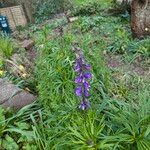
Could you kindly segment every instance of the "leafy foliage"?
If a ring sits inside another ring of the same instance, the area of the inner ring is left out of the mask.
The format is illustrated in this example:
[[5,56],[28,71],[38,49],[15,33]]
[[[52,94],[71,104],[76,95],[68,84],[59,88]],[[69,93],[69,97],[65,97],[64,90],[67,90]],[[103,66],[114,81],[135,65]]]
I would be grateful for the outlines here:
[[[137,91],[136,103],[131,99],[127,102],[109,97],[114,89],[112,87],[113,80],[104,62],[103,55],[100,49],[104,48],[106,43],[102,41],[98,44],[91,44],[93,37],[91,34],[85,34],[80,37],[69,33],[50,41],[46,40],[48,36],[49,30],[48,28],[44,37],[38,35],[38,44],[40,45],[44,42],[44,47],[40,51],[40,58],[37,63],[37,74],[38,79],[43,79],[39,81],[38,88],[40,92],[40,101],[47,109],[45,114],[49,113],[48,117],[41,125],[37,125],[37,136],[41,135],[41,143],[48,149],[52,148],[55,149],[108,149],[121,149],[133,149],[144,150],[149,148],[150,135],[149,132],[149,116],[150,110],[147,105],[149,102],[149,98],[148,87],[147,92]],[[76,106],[78,102],[73,93],[74,85],[73,86],[74,74],[72,69],[74,56],[70,50],[72,42],[78,42],[79,44],[84,50],[86,57],[93,66],[92,70],[94,78],[92,82],[92,90],[91,97],[92,105],[91,110],[84,113],[79,111]],[[123,92],[123,97],[128,98],[128,94],[126,94],[130,89],[124,85],[118,82],[119,90]],[[117,37],[124,37],[125,31],[120,29],[117,33]],[[44,126],[48,127],[48,131],[46,130]],[[56,69],[61,68],[60,72]],[[42,129],[45,134],[40,132]],[[68,63],[64,63],[66,59]],[[124,87],[126,91],[124,94]],[[47,73],[49,69],[50,73]],[[63,83],[64,80],[66,84]]]
[[34,14],[36,18],[36,22],[39,23],[40,23],[45,20],[48,19],[52,18],[55,14],[60,13],[61,13],[66,10],[70,8],[71,7],[71,3],[70,0],[43,0],[45,1],[41,0],[35,1],[33,0]]
[[0,117],[1,115],[0,122],[0,145],[1,149],[4,149],[9,150],[14,149],[19,150],[20,148],[25,149],[27,149],[26,148],[30,150],[32,148],[36,150],[37,150],[37,146],[34,143],[35,138],[34,133],[31,129],[32,129],[32,127],[30,119],[30,115],[35,116],[33,117],[37,118],[37,111],[40,110],[38,106],[36,104],[32,104],[28,106],[26,106],[17,112],[15,113],[8,110],[7,111],[0,107]]

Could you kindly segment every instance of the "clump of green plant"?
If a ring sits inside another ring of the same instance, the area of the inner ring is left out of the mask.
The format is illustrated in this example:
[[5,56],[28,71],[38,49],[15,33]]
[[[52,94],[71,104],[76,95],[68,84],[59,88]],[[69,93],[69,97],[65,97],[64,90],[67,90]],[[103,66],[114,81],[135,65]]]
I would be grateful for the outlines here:
[[9,58],[12,54],[14,50],[14,44],[11,38],[7,36],[3,35],[0,35],[0,57],[5,58]]
[[90,2],[87,4],[83,4],[82,7],[81,5],[79,9],[77,8],[76,7],[73,14],[76,16],[82,15],[83,16],[93,15],[97,13],[101,10],[100,8],[100,4],[99,6],[96,2]]
[[145,40],[145,44],[144,42],[141,46],[140,45],[137,51],[139,53],[144,56],[148,58],[150,55],[150,44],[149,46],[150,39],[147,43]]
[[106,98],[98,102],[94,105],[92,104],[90,110],[79,111],[76,106],[69,103],[60,103],[56,111],[51,112],[50,110],[46,110],[40,111],[40,123],[37,123],[35,117],[32,115],[30,115],[33,122],[33,130],[35,134],[35,138],[38,146],[42,149],[63,149],[67,150],[72,149],[90,149],[97,150],[95,149],[110,150],[121,150],[125,149],[134,150],[149,150],[150,135],[149,122],[149,118],[150,110],[148,105],[149,101],[149,95],[148,91],[138,93],[138,100],[136,104],[131,99],[130,103],[124,102],[120,100]]
[[41,23],[41,22],[46,20],[52,18],[55,14],[64,12],[65,11],[66,11],[72,6],[70,0],[43,0],[45,1],[41,0],[37,0],[39,1],[33,1],[34,12],[35,18],[36,16],[36,21],[37,23]]
[[[89,49],[90,39],[89,35],[85,35],[82,40],[77,38],[79,37],[75,37],[71,34],[67,34],[63,33],[66,34],[61,37],[57,37],[56,39],[46,40],[48,35],[38,36],[39,38],[37,42],[40,44],[39,46],[39,57],[37,61],[37,66],[36,71],[38,84],[39,98],[42,104],[47,108],[47,107],[52,108],[59,107],[57,103],[64,103],[70,101],[72,102],[70,103],[75,103],[77,102],[77,98],[75,98],[74,91],[75,84],[74,83],[75,74],[73,70],[73,64],[74,62],[73,53],[71,50],[72,43],[77,42],[78,42],[80,47],[84,49],[85,56],[93,66],[92,69],[94,72],[93,86],[95,89],[93,88],[92,91],[94,96],[94,90],[98,91],[96,93],[95,96],[99,95],[103,95],[103,90],[108,93],[108,86],[110,89],[110,83],[111,77],[110,73],[106,67],[102,58],[102,53],[98,51],[99,47],[93,46],[90,51]],[[99,45],[99,46],[103,46],[102,41]],[[98,67],[98,70],[97,67],[98,63],[102,65]],[[92,49],[94,53],[91,53]],[[44,80],[40,80],[41,77]],[[43,45],[41,49],[41,44],[42,45]],[[44,43],[42,44],[42,40]],[[80,41],[83,40],[82,42]],[[47,84],[44,83],[46,82]]]
[[104,0],[100,1],[96,0],[92,1],[93,0],[88,1],[90,0],[84,0],[82,1],[76,0],[73,2],[74,8],[74,9],[72,13],[76,16],[86,16],[96,14],[101,12],[105,10],[107,10],[105,9],[111,6],[111,1]]
[[[72,64],[73,66],[72,56],[70,48],[71,48],[70,42],[71,38],[72,37],[68,36],[63,39],[62,37],[52,40],[46,41],[46,43],[44,43],[43,48],[39,50],[40,55],[37,61],[37,73],[36,71],[37,77],[38,83],[39,97],[40,101],[44,104],[45,107],[53,108],[54,107],[59,107],[58,105],[59,103],[63,103],[69,99],[69,101],[71,97],[72,101],[74,99],[73,92],[73,85],[74,87],[73,80],[73,71]],[[42,78],[42,80],[39,79]],[[39,37],[42,38],[44,37]]]
[[85,32],[93,30],[100,29],[100,27],[106,20],[104,17],[100,16],[95,16],[91,17],[87,16],[83,16],[82,18],[81,16],[77,22],[78,26],[82,32]]
[[7,109],[7,110],[1,107],[0,108],[0,148],[3,149],[9,150],[13,149],[17,150],[22,149],[29,149],[37,150],[38,148],[35,144],[36,139],[35,138],[34,132],[33,132],[31,123],[32,123],[30,116],[31,115],[35,117],[33,118],[37,118],[38,116],[37,111],[39,111],[40,110],[37,104],[31,104],[27,106],[26,106],[17,112],[12,112],[11,110]]
[[112,52],[115,52],[121,54],[125,54],[123,53],[127,52],[127,48],[129,43],[130,43],[130,37],[131,35],[129,31],[128,33],[126,29],[122,27],[119,27],[114,30],[116,31],[115,34],[116,35],[112,41],[112,43],[108,46],[108,50]]
[[[136,94],[140,94],[136,98],[136,102],[134,102],[131,96],[127,103],[118,98],[114,100],[111,96],[112,92],[115,93],[115,90],[110,73],[104,61],[102,49],[103,51],[107,46],[103,39],[96,44],[92,41],[96,40],[91,33],[83,34],[82,36],[69,34],[65,33],[59,37],[50,40],[46,40],[50,31],[47,29],[45,34],[38,36],[39,52],[40,57],[37,61],[37,67],[36,71],[38,83],[39,97],[40,102],[44,107],[46,112],[42,113],[43,118],[47,118],[46,120],[42,119],[42,123],[40,125],[36,124],[35,132],[43,148],[50,149],[100,149],[104,150],[106,149],[110,150],[114,149],[118,150],[127,149],[131,150],[135,148],[139,150],[148,150],[150,138],[149,125],[149,117],[150,109],[146,106],[149,102],[148,93],[144,93],[140,91],[136,91]],[[92,71],[93,77],[91,83],[91,95],[89,98],[91,105],[89,110],[80,111],[78,108],[78,101],[74,93],[74,79],[75,75],[73,70],[74,58],[71,50],[72,42],[77,42],[84,51],[85,56],[92,67]],[[118,39],[125,38],[127,39],[127,45],[130,40],[125,29],[122,29],[119,25],[115,28],[117,32],[116,35]],[[128,89],[126,91],[126,84],[124,84],[119,86],[119,91],[123,92],[124,99],[129,98]],[[40,45],[43,43],[42,48]],[[106,33],[106,30],[102,35]],[[142,111],[143,115],[140,115]]]
[[113,130],[113,131],[117,131],[114,133],[117,135],[113,135],[111,138],[115,141],[122,146],[122,148],[132,149],[143,150],[148,150],[150,146],[150,135],[149,120],[150,110],[148,106],[146,105],[150,102],[148,90],[147,92],[147,90],[144,92],[139,92],[138,95],[138,100],[136,104],[132,101],[131,100],[129,105],[129,103],[122,102],[116,101],[115,103],[117,102],[117,105],[112,109],[113,105],[110,105],[111,111],[110,115],[112,119],[111,123],[110,125]]

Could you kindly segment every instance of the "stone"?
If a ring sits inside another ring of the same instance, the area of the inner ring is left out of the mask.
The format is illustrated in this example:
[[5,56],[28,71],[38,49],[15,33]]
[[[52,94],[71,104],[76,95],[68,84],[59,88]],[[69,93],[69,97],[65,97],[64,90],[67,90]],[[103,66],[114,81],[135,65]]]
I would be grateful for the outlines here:
[[24,40],[22,43],[22,47],[26,49],[27,50],[28,50],[32,49],[34,45],[34,41],[30,39],[28,40]]
[[21,89],[13,84],[4,79],[1,79],[0,77],[0,105],[3,107],[7,107],[17,110],[15,109],[20,109],[25,106],[32,103],[36,100],[36,96],[33,96],[35,95],[29,93],[29,92],[22,89]]
[[79,17],[70,17],[69,20],[69,22],[73,22],[79,19],[77,18]]
[[115,1],[119,4],[131,4],[132,0],[117,0]]

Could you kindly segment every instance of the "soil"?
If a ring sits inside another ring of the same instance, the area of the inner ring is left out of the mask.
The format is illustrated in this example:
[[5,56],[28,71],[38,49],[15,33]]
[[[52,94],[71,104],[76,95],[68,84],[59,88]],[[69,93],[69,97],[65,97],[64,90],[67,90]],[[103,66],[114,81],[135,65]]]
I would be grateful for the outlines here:
[[146,59],[142,58],[143,57],[139,57],[135,58],[132,62],[125,62],[123,59],[123,55],[114,55],[112,54],[110,55],[111,54],[107,55],[105,60],[107,65],[110,69],[114,70],[116,69],[121,71],[122,72],[129,73],[129,74],[138,76],[145,77],[149,79],[150,79],[150,66],[144,64],[148,64]]

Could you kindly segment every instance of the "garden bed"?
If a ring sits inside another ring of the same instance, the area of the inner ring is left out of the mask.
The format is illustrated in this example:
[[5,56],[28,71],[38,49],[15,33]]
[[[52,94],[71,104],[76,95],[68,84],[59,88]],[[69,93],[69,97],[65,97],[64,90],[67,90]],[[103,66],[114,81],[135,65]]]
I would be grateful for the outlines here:
[[[132,39],[129,21],[129,17],[123,14],[116,16],[109,14],[106,8],[110,8],[111,4],[108,2],[98,4],[98,11],[95,3],[88,3],[88,6],[92,6],[92,10],[88,10],[85,0],[81,5],[79,1],[77,6],[82,6],[73,12],[75,16],[78,14],[78,19],[68,23],[67,16],[57,17],[40,25],[31,26],[29,29],[19,32],[29,36],[35,43],[34,48],[36,56],[33,62],[35,67],[31,70],[26,63],[22,66],[29,72],[30,76],[26,78],[22,78],[20,74],[13,82],[19,84],[23,89],[28,88],[29,91],[38,95],[37,103],[24,107],[20,111],[11,113],[8,111],[0,109],[1,116],[0,121],[1,132],[0,145],[3,149],[27,149],[43,150],[56,149],[67,150],[71,149],[92,150],[121,150],[125,149],[132,150],[149,150],[150,144],[150,132],[149,128],[150,122],[149,118],[150,114],[150,109],[149,105],[150,101],[150,58],[150,39],[146,38],[142,40]],[[88,90],[86,94],[82,92],[80,86],[84,86],[82,78],[86,81],[86,88],[83,90]],[[11,75],[11,80],[14,75],[6,70],[6,75],[2,75],[3,78]],[[6,59],[10,59],[12,55],[11,51],[5,55]],[[23,51],[25,54],[29,51],[24,49],[16,52],[22,54]],[[87,15],[81,14],[82,10],[88,11]],[[4,70],[6,65],[3,61],[2,69]],[[21,40],[17,38],[18,44]]]

